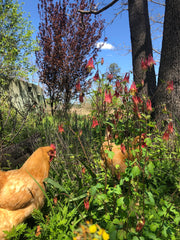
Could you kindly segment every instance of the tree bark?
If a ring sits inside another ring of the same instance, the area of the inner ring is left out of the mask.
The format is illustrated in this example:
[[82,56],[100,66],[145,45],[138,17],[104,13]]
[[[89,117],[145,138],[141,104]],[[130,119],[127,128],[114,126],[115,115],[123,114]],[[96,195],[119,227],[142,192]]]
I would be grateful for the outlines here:
[[153,57],[152,50],[152,46],[150,28],[149,18],[148,11],[148,5],[147,0],[128,0],[129,20],[131,37],[132,53],[133,70],[134,80],[136,84],[141,85],[141,81],[144,80],[144,87],[140,87],[139,90],[139,94],[142,95],[146,95],[151,97],[154,95],[156,88],[156,79],[155,75],[154,66],[146,72],[143,72],[141,66],[141,59],[145,59],[151,54]]
[[[164,23],[163,38],[161,54],[161,58],[159,71],[158,82],[158,87],[155,96],[155,116],[157,120],[162,120],[163,116],[162,111],[162,106],[166,105],[167,110],[172,113],[172,118],[176,124],[176,125],[180,130],[180,0],[166,0],[165,15]],[[174,90],[171,93],[166,90],[168,80],[169,81],[173,81]]]

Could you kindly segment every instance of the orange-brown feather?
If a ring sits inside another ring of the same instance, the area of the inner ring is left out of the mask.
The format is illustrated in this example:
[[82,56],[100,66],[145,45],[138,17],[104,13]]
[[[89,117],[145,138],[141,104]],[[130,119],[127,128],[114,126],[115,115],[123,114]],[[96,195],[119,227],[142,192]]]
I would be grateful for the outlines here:
[[[116,145],[115,143],[111,143],[110,141],[106,140],[102,145],[100,154],[103,162],[103,165],[109,169],[111,171],[112,175],[115,175],[119,180],[120,178],[121,173],[125,172],[125,171],[127,167],[125,160],[127,159],[131,161],[132,161],[135,159],[132,153],[132,149],[133,150],[140,147],[141,142],[143,143],[145,137],[143,134],[141,137],[139,136],[136,137],[130,145],[129,149],[124,151],[122,150],[120,145]],[[105,151],[108,150],[114,153],[114,155],[112,159],[108,158],[108,153]]]
[[20,223],[24,221],[24,219],[31,215],[32,211],[36,208],[41,208],[44,203],[44,195],[42,191],[38,185],[34,180],[35,179],[44,190],[44,179],[48,177],[50,165],[50,153],[55,151],[52,147],[41,147],[36,150],[28,159],[20,169],[12,170],[5,172],[0,170],[0,240],[4,239],[4,235],[3,231],[7,231],[11,230],[13,226],[16,226]]

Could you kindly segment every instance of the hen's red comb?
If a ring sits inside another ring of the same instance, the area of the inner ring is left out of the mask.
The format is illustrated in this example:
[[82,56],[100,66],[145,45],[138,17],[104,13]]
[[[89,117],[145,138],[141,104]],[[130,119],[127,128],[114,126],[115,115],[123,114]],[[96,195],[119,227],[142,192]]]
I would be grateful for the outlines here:
[[51,144],[50,147],[54,149],[55,150],[56,150],[56,146],[53,144]]

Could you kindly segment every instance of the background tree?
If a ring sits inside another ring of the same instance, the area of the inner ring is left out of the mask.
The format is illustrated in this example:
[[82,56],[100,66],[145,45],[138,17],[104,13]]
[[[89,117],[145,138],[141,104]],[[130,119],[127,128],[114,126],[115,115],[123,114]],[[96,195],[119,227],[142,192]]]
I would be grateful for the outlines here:
[[[180,0],[166,0],[165,14],[164,23],[163,38],[161,54],[159,73],[158,80],[158,86],[157,91],[155,96],[156,104],[156,119],[162,119],[162,106],[166,105],[168,111],[172,112],[172,115],[174,122],[179,123],[175,125],[177,125],[180,129],[180,125],[179,121],[180,117],[180,57]],[[166,90],[168,82],[172,82],[174,90],[171,92]]]
[[[133,72],[134,80],[136,84],[141,84],[141,80],[144,79],[144,84],[143,88],[139,88],[139,93],[147,95],[151,97],[154,95],[156,88],[156,79],[155,75],[154,66],[149,70],[142,72],[141,63],[141,59],[146,59],[149,55],[153,55],[152,50],[152,46],[149,20],[147,0],[128,0],[128,5],[129,21],[131,37],[132,54]],[[88,14],[94,14],[96,15],[104,11],[119,1],[117,0],[113,0],[104,7],[100,9],[93,9],[90,5],[90,10],[79,10],[83,15]],[[127,5],[127,3],[123,1],[123,5]]]
[[39,73],[40,81],[47,86],[47,92],[50,97],[51,103],[51,109],[53,114],[54,102],[57,101],[61,101],[65,109],[69,109],[69,104],[72,97],[76,95],[76,84],[79,80],[82,92],[87,90],[87,83],[86,78],[89,74],[85,67],[87,63],[87,57],[91,56],[96,57],[98,49],[95,46],[95,44],[101,36],[104,22],[97,18],[92,19],[90,15],[86,16],[82,16],[77,10],[86,8],[88,3],[87,1],[83,0],[80,1],[76,0],[73,3],[68,0],[59,1],[55,3],[51,0],[40,0],[38,7],[41,21],[39,27],[39,35],[38,33],[39,44],[41,48],[36,54],[37,64],[39,68]]
[[[180,33],[180,1],[176,0],[166,0],[164,5],[164,1],[156,1],[148,0],[155,4],[159,4],[162,6],[166,6],[165,11],[163,39],[161,54],[159,73],[158,82],[158,87],[156,87],[156,81],[155,76],[154,67],[149,71],[142,73],[141,64],[141,57],[144,61],[148,56],[146,55],[152,54],[152,50],[151,35],[149,21],[148,9],[147,0],[128,0],[128,6],[131,37],[133,64],[134,79],[136,83],[140,83],[141,79],[145,79],[145,85],[143,89],[140,89],[140,93],[144,93],[152,98],[155,108],[155,112],[156,120],[162,119],[162,106],[166,106],[169,111],[173,113],[173,120],[178,121],[178,127],[179,125],[180,112],[179,95],[180,83],[178,77],[180,70],[180,53],[179,55],[180,47],[179,39]],[[82,10],[78,10],[83,14],[98,14],[103,11],[110,7],[118,1],[116,0],[112,0],[112,2],[107,5],[98,11],[98,9],[92,10],[92,9],[84,11]],[[174,86],[174,91],[170,93],[166,90],[168,82],[171,81]]]
[[140,95],[144,94],[151,97],[154,95],[156,88],[156,80],[155,75],[154,66],[146,71],[142,71],[141,64],[141,60],[145,61],[149,55],[153,55],[152,51],[152,47],[150,27],[148,9],[148,5],[147,0],[128,0],[128,5],[129,21],[131,37],[132,54],[133,72],[134,80],[136,84],[141,84],[142,79],[144,79],[144,87],[140,89]]
[[33,31],[32,27],[30,23],[27,19],[23,17],[24,12],[23,12],[21,7],[16,1],[10,0],[0,0],[0,84],[7,84],[8,86],[10,80],[15,78],[20,77],[26,78],[35,68],[30,62],[31,53],[36,50],[37,46],[32,38]]
[[[9,120],[8,116],[12,115],[11,114],[11,107],[9,103],[10,98],[7,93],[7,91],[10,81],[21,78],[25,79],[29,77],[30,73],[34,71],[36,67],[31,64],[31,55],[36,49],[37,51],[37,46],[32,38],[33,30],[31,23],[27,19],[23,17],[24,11],[23,13],[22,8],[17,1],[9,0],[0,0],[0,136],[1,140],[0,143],[0,147],[3,140],[3,133],[5,126]],[[13,120],[16,122],[16,117],[18,118],[16,114],[11,122],[10,126],[14,125]],[[7,109],[9,110],[7,115]],[[6,131],[5,136],[7,137]]]
[[109,67],[109,71],[112,75],[113,74],[114,77],[118,76],[119,74],[120,76],[120,70],[121,70],[118,65],[119,64],[113,63],[112,64],[111,63]]

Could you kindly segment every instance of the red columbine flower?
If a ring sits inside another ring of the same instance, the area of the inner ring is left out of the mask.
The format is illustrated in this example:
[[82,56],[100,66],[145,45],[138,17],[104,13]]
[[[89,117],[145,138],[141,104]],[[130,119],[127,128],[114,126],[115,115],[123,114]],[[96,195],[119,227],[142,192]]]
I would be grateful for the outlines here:
[[[144,148],[148,146],[146,144],[143,139],[141,147]],[[144,137],[145,140],[147,138],[146,133],[142,133],[141,136]]]
[[84,166],[82,169],[82,173],[85,174],[86,170]]
[[97,71],[93,78],[94,81],[97,81],[99,78],[99,72]]
[[120,93],[116,90],[115,89],[114,97],[115,95],[117,99],[120,95]]
[[121,85],[120,81],[118,79],[116,82],[116,88],[119,88]]
[[169,131],[167,129],[163,135],[163,140],[164,140],[168,141],[169,139]]
[[102,66],[104,62],[104,58],[101,58],[101,64]]
[[113,78],[113,74],[109,73],[107,76],[107,78],[110,82]]
[[124,91],[125,94],[129,93],[128,92],[128,90],[127,86],[125,86]]
[[166,89],[169,93],[174,90],[173,83],[173,81],[169,81],[168,80]]
[[108,103],[112,103],[112,98],[111,91],[109,89],[109,94],[107,94],[107,89],[105,92],[105,100],[104,101]]
[[76,89],[77,91],[81,91],[81,87],[79,79],[76,84]]
[[90,208],[89,204],[89,200],[88,199],[84,199],[84,206],[86,210],[89,210],[89,206]]
[[136,232],[140,232],[143,228],[145,224],[145,220],[143,217],[143,219],[137,222],[136,228]]
[[58,201],[57,196],[55,196],[53,200],[54,204],[56,205]]
[[156,64],[151,54],[149,54],[147,62],[147,66],[150,67],[154,66],[152,65],[156,65]]
[[91,72],[92,69],[95,69],[93,62],[93,58],[91,57],[88,62],[85,68],[89,69],[88,70],[88,72]]
[[133,82],[130,88],[130,92],[133,97],[137,91],[137,88],[135,82]]
[[79,98],[79,100],[82,104],[84,100],[84,98],[83,100],[84,96],[84,93],[80,93]]
[[63,124],[62,124],[58,126],[58,130],[62,135],[62,132],[64,132]]
[[135,114],[136,114],[139,119],[141,119],[141,117],[142,119],[141,114],[137,105],[134,105],[133,110]]
[[129,83],[129,81],[130,73],[126,73],[124,78],[123,81],[124,82]]
[[171,121],[168,125],[168,131],[169,133],[173,133],[173,123]]
[[140,97],[138,96],[133,96],[132,99],[134,104],[137,105],[140,103],[142,103],[142,101]]
[[151,100],[149,98],[146,103],[146,107],[148,112],[150,113],[152,111],[152,107]]
[[143,148],[147,147],[147,146],[145,142],[141,144],[143,145],[141,147]]
[[147,59],[143,60],[145,59],[141,58],[141,67],[143,71],[147,71],[148,69],[148,63]]
[[91,128],[94,128],[99,125],[99,124],[96,118],[94,118],[93,121]]
[[169,136],[172,132],[173,134],[173,124],[171,121],[168,125],[168,126],[164,134],[163,135],[163,140],[164,140],[168,141],[169,140]]

